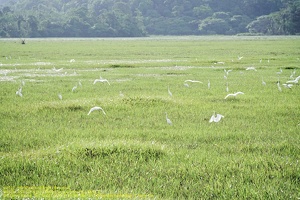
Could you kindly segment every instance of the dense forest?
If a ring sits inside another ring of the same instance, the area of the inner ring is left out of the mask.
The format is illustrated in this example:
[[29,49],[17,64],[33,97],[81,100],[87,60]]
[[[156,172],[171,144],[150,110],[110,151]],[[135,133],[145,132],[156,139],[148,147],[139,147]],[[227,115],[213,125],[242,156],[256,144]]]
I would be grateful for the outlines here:
[[260,34],[267,35],[291,35],[300,34],[300,0],[50,0],[0,0],[0,37],[4,38],[9,37],[135,37],[151,35],[210,35],[214,34],[233,35],[239,34],[256,35]]

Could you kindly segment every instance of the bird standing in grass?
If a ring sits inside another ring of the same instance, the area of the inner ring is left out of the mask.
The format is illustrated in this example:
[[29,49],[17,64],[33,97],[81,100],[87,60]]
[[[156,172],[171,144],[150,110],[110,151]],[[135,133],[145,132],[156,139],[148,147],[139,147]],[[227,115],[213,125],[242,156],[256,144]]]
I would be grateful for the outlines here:
[[278,78],[277,85],[278,89],[281,93],[282,89],[281,88],[279,79]]
[[266,86],[266,83],[263,79],[262,77],[262,85]]
[[278,76],[279,75],[282,74],[282,69],[281,67],[279,72],[276,72]]
[[76,88],[77,90],[77,85],[76,85],[72,88],[72,92],[75,92]]
[[22,87],[21,87],[16,91],[16,95],[21,96],[19,97],[23,97],[22,91]]
[[229,92],[228,81],[226,84],[226,92]]
[[214,122],[219,122],[223,117],[224,119],[224,116],[220,114],[217,114],[216,116],[215,112],[214,112],[209,121],[209,123]]
[[172,98],[172,91],[171,93],[170,89],[168,85],[168,93]]
[[166,116],[166,120],[169,125],[172,125],[172,121],[168,118],[167,113],[168,112],[165,112]]
[[225,75],[227,78],[229,74],[229,72],[233,71],[232,70],[228,70],[224,69]]

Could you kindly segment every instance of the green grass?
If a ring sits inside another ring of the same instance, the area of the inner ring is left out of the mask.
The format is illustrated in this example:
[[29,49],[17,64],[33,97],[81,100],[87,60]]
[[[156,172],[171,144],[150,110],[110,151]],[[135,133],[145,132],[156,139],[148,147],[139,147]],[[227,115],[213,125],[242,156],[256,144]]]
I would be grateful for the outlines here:
[[[282,93],[277,88],[276,82],[284,83],[288,80],[292,72],[296,70],[295,78],[300,75],[300,37],[190,37],[155,37],[131,39],[28,39],[26,45],[21,45],[18,40],[0,40],[0,188],[3,199],[32,198],[74,199],[79,197],[83,199],[275,199],[300,199],[300,135],[300,89],[298,84],[289,89],[282,87]],[[225,100],[227,82],[230,92],[242,91],[246,94]],[[225,116],[219,123],[208,123],[214,111]],[[101,106],[107,114],[95,111],[90,115],[86,115],[92,106]],[[93,81],[100,76],[108,79],[111,85],[99,83],[93,85]],[[200,80],[204,84],[190,83],[188,88],[183,85],[186,79]],[[25,84],[22,88],[23,98],[15,94],[23,80]],[[166,123],[165,111],[173,123],[172,127]],[[224,78],[224,69],[232,69],[226,80]],[[248,66],[254,66],[258,71],[245,71]],[[168,94],[168,85],[173,94],[172,98]],[[75,92],[70,91],[74,85],[78,86]],[[57,73],[52,68],[64,68]],[[59,100],[58,94],[62,94],[64,100]],[[212,88],[206,87],[209,79]],[[262,77],[267,85],[262,86]],[[237,60],[237,56],[243,56],[242,60]],[[280,68],[284,71],[278,76]],[[225,64],[214,64],[218,62],[225,62]],[[124,95],[120,96],[120,90]]]

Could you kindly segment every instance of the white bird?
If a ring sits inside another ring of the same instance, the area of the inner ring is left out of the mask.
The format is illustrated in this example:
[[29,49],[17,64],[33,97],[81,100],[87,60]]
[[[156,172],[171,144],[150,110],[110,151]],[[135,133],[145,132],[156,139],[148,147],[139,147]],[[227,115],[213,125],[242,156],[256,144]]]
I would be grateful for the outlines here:
[[266,86],[266,83],[263,79],[262,77],[262,85]]
[[290,77],[288,78],[293,79],[295,74],[296,74],[296,70],[294,69],[293,73],[292,71]]
[[238,56],[238,60],[241,60],[243,57],[244,56]]
[[97,110],[101,110],[102,111],[104,115],[106,115],[105,111],[100,107],[96,106],[94,107],[92,107],[88,113],[87,115],[88,115],[92,114],[90,113]]
[[208,80],[208,89],[210,89],[210,80]]
[[282,84],[283,86],[289,89],[291,89],[293,85],[294,84]]
[[172,95],[172,91],[171,93],[170,89],[168,85],[168,93],[171,97]]
[[53,66],[53,70],[57,72],[64,70],[62,69],[64,68],[57,69],[54,67]]
[[224,71],[227,77],[229,75],[229,71],[230,72],[233,70],[228,70],[224,69]]
[[183,82],[188,83],[186,82],[195,83],[203,83],[201,81],[195,80],[186,80]]
[[261,58],[259,62],[262,63],[262,59]]
[[110,85],[109,81],[107,79],[103,79],[100,75],[100,79],[95,79],[93,83],[94,84],[98,83],[96,82],[100,82],[104,83],[105,82],[109,84],[107,85]]
[[255,67],[247,67],[246,70],[249,71],[250,70],[257,71]]
[[280,75],[282,73],[282,69],[280,67],[280,71],[275,73],[279,74],[277,75]]
[[232,96],[235,97],[240,94],[245,94],[242,92],[235,92],[237,93],[229,94],[223,99],[227,99],[227,98]]
[[215,62],[217,63],[213,63],[216,64],[225,64],[225,62]]
[[227,84],[226,87],[226,92],[229,92],[228,82],[225,84]]
[[214,112],[209,121],[209,123],[214,122],[218,122],[222,119],[220,118],[224,118],[224,116],[220,114],[215,115],[215,112]]
[[60,94],[58,94],[58,97],[61,101],[62,99],[62,95]]
[[280,81],[278,81],[277,84],[278,89],[281,93],[282,90],[280,86]]
[[72,88],[72,92],[75,92],[76,88],[77,90],[77,85],[76,85]]
[[189,87],[189,84],[188,83],[184,83],[185,88],[186,87]]
[[292,83],[297,84],[299,82],[300,78],[300,77],[299,75],[296,79],[289,81],[286,82],[287,84]]
[[82,86],[82,84],[80,80],[78,83],[78,84],[81,88]]
[[167,113],[168,112],[165,112],[166,116],[166,120],[169,125],[172,125],[172,121],[168,118]]
[[23,97],[22,92],[22,87],[21,87],[16,91],[16,95],[21,96],[19,97]]

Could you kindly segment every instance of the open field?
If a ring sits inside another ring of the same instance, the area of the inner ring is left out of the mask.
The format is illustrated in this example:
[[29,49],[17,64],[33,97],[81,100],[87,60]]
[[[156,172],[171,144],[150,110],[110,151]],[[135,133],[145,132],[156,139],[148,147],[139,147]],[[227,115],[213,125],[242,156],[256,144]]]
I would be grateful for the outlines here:
[[[290,89],[282,85],[300,76],[300,37],[216,37],[171,37],[87,39],[27,39],[25,45],[21,45],[18,39],[0,40],[0,198],[68,199],[169,199],[300,199],[300,85],[295,82]],[[225,116],[218,123],[208,123],[214,111]],[[239,91],[245,94],[224,99],[227,94]],[[89,109],[99,105],[105,113],[97,110],[88,115]],[[101,76],[109,82],[93,82]],[[197,80],[203,83],[184,82],[185,80]],[[167,124],[166,113],[173,124]],[[245,70],[252,66],[256,70]]]

